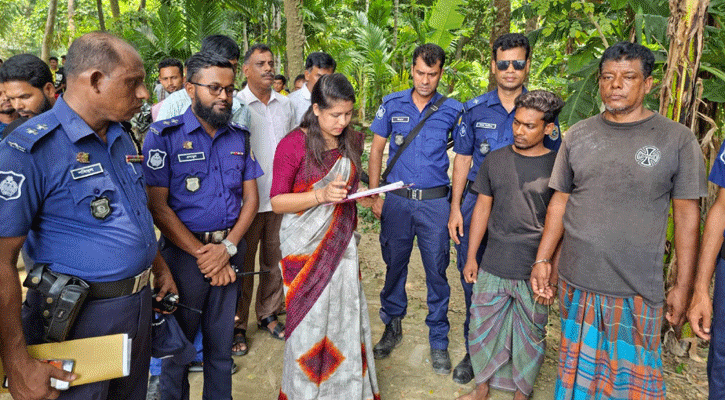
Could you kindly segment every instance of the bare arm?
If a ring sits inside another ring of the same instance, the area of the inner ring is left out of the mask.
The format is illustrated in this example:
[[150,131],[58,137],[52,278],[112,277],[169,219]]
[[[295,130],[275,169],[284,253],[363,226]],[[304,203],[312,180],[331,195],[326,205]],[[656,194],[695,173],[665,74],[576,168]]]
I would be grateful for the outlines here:
[[[536,260],[552,260],[558,247],[564,232],[563,219],[569,194],[555,190],[548,205],[544,228],[541,241],[537,253]],[[552,265],[550,261],[535,263],[532,269],[530,280],[534,294],[549,299],[553,297],[554,293],[550,286],[552,275]]]
[[466,178],[471,166],[472,156],[456,154],[454,158],[452,180],[452,188],[451,209],[448,224],[449,235],[456,244],[460,244],[459,236],[464,236],[463,219],[461,212],[461,200],[467,179]]
[[485,234],[492,207],[493,197],[481,194],[479,194],[473,210],[469,232],[469,245],[463,274],[466,282],[471,283],[476,282],[478,268],[478,264],[476,259],[476,255]]
[[[368,164],[369,182],[369,188],[372,189],[380,186],[380,177],[382,166],[382,159],[383,153],[387,139],[379,135],[375,134],[373,136]],[[375,197],[375,202],[372,207],[374,215],[379,219],[382,211],[383,199],[378,196]]]
[[271,204],[274,212],[279,214],[286,213],[295,213],[300,212],[324,203],[330,203],[340,201],[346,198],[348,192],[346,187],[347,183],[343,180],[342,176],[338,175],[335,181],[330,182],[323,188],[301,193],[286,193],[277,195],[271,199]]
[[673,199],[674,241],[677,257],[678,272],[676,278],[676,282],[667,295],[667,310],[666,317],[671,324],[678,325],[683,321],[690,297],[697,258],[697,254],[699,243],[699,224],[700,220],[699,199]]
[[0,280],[3,284],[0,290],[0,308],[3,314],[3,318],[0,324],[0,355],[8,379],[11,396],[17,400],[44,399],[56,399],[60,393],[49,386],[51,377],[67,381],[75,380],[75,375],[34,359],[30,357],[27,351],[21,320],[21,306],[22,298],[17,266],[18,256],[25,237],[0,237]]
[[719,252],[723,242],[723,233],[725,229],[725,188],[720,187],[715,202],[708,212],[702,238],[699,260],[694,285],[694,291],[688,314],[688,318],[694,332],[703,339],[710,340],[710,331],[712,312],[712,303],[709,290],[716,265]]

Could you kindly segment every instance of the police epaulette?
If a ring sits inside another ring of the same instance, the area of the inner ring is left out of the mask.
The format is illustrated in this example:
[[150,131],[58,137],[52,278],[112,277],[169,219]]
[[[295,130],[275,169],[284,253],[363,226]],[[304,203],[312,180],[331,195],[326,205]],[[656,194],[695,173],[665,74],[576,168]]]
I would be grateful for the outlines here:
[[168,128],[180,125],[182,123],[182,119],[180,116],[164,120],[155,122],[149,127],[149,131],[157,135],[162,135],[163,131]]
[[47,112],[25,122],[10,133],[6,140],[9,146],[23,152],[31,152],[34,145],[43,137],[55,129],[59,125],[59,121],[57,120],[52,112]]
[[386,95],[383,99],[383,103],[385,103],[393,99],[400,98],[404,96],[405,94],[411,92],[409,91],[411,90],[407,89],[405,90],[396,92]]
[[489,93],[485,93],[467,101],[464,104],[464,110],[468,111],[469,110],[477,106],[486,102],[486,100],[484,97]]
[[249,131],[249,128],[244,125],[234,121],[231,121],[230,124],[231,127],[242,130]]

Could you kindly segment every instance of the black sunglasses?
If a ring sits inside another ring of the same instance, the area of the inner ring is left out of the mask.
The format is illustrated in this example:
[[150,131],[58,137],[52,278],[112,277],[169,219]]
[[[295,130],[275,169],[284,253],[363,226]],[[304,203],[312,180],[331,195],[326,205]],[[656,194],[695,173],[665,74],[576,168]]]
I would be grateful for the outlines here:
[[503,71],[507,70],[509,67],[509,65],[513,64],[514,69],[517,70],[523,70],[526,66],[526,60],[501,60],[496,62],[497,69]]
[[219,85],[215,84],[205,84],[194,82],[189,82],[190,84],[206,87],[212,96],[218,96],[223,89],[225,91],[227,96],[232,97],[236,88],[232,86],[223,87]]

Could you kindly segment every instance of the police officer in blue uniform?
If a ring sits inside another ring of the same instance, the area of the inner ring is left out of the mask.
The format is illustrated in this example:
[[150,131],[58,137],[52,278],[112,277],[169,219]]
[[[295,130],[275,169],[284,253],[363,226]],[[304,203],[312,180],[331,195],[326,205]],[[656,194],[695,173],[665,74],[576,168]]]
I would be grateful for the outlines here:
[[[0,144],[0,280],[4,283],[0,295],[3,318],[0,328],[1,353],[12,396],[17,399],[42,399],[58,397],[64,399],[145,399],[150,353],[151,291],[149,287],[149,268],[155,275],[155,284],[160,296],[177,291],[169,270],[157,251],[152,220],[147,208],[144,178],[139,156],[128,133],[119,122],[130,119],[149,95],[143,84],[145,75],[142,60],[130,45],[109,34],[96,32],[77,38],[69,48],[66,66],[68,89],[51,110],[27,121]],[[126,332],[132,340],[130,376],[123,378],[72,387],[61,393],[50,387],[50,377],[67,381],[74,380],[74,375],[31,358],[26,351],[26,343],[100,336]],[[27,298],[22,307],[23,336],[21,332],[21,295],[16,264],[22,244],[36,264],[29,269]],[[74,324],[66,324],[66,316],[78,311]],[[84,302],[79,294],[86,292]]]
[[429,337],[433,371],[440,374],[449,374],[451,366],[448,351],[448,332],[450,328],[447,315],[450,290],[445,273],[449,260],[449,239],[446,227],[450,206],[448,199],[449,191],[447,141],[463,107],[457,100],[443,98],[437,89],[445,61],[445,53],[438,45],[426,44],[414,49],[412,71],[414,87],[385,97],[370,128],[374,133],[369,162],[370,188],[379,187],[383,150],[390,137],[388,169],[394,158],[421,120],[427,117],[417,135],[403,151],[387,176],[387,182],[403,181],[414,186],[389,192],[384,199],[377,197],[372,210],[381,221],[380,239],[383,258],[387,266],[385,285],[381,292],[380,316],[386,327],[383,336],[374,349],[375,358],[386,358],[402,339],[401,319],[406,315],[407,303],[405,285],[409,260],[415,236],[417,238],[426,275]]
[[[452,190],[451,209],[448,225],[450,238],[454,241],[457,252],[457,266],[460,272],[466,307],[466,316],[463,332],[467,351],[470,314],[471,296],[473,284],[465,282],[462,272],[465,265],[468,248],[468,236],[473,209],[477,198],[476,194],[470,194],[468,189],[475,179],[479,168],[487,154],[502,147],[512,145],[514,141],[512,126],[515,113],[514,100],[526,89],[523,85],[528,75],[530,67],[530,47],[527,37],[518,33],[509,33],[501,36],[494,41],[492,48],[493,54],[490,73],[495,76],[497,88],[464,103],[464,112],[458,122],[454,135],[454,163],[452,179]],[[473,371],[468,350],[466,356],[454,369],[452,379],[458,383],[465,384],[473,379]],[[561,141],[558,128],[546,136],[543,142],[548,149],[557,150]],[[485,248],[485,242],[479,247],[477,258],[479,265]]]
[[[186,305],[203,310],[203,314],[179,308],[174,314],[187,338],[192,341],[201,325],[204,353],[204,399],[231,399],[231,383],[233,327],[238,290],[235,268],[242,265],[245,247],[242,238],[257,212],[259,202],[256,180],[263,172],[249,149],[247,128],[230,121],[234,84],[233,64],[212,51],[194,54],[187,62],[187,79],[185,89],[192,100],[192,106],[181,116],[153,123],[144,142],[145,170],[152,214],[162,234],[159,244],[162,255],[167,262],[178,285],[180,296]],[[173,359],[163,359],[160,387],[162,399],[189,399],[188,366],[176,364]]]
[[[687,316],[694,333],[701,338],[710,342],[707,366],[710,399],[718,399],[725,398],[725,249],[723,237],[725,233],[725,143],[720,148],[718,156],[713,163],[709,177],[709,181],[718,186],[717,198],[708,212],[702,238],[699,259],[691,303]],[[713,299],[710,298],[710,289],[713,273],[715,277]]]

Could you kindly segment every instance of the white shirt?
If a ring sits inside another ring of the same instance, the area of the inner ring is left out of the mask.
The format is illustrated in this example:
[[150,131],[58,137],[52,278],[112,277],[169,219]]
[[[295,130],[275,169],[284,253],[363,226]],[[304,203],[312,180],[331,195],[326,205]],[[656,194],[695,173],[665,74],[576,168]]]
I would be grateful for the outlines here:
[[247,106],[250,116],[249,129],[251,133],[250,145],[256,159],[265,174],[257,179],[259,194],[259,212],[266,212],[271,211],[270,192],[272,184],[272,170],[274,156],[278,142],[298,125],[295,121],[295,111],[288,98],[272,90],[270,98],[266,106],[255,96],[247,85],[236,97],[239,101]]
[[300,89],[290,93],[287,97],[294,107],[295,111],[295,118],[298,124],[302,121],[304,115],[310,107],[311,103],[311,93],[307,87],[306,82]]

